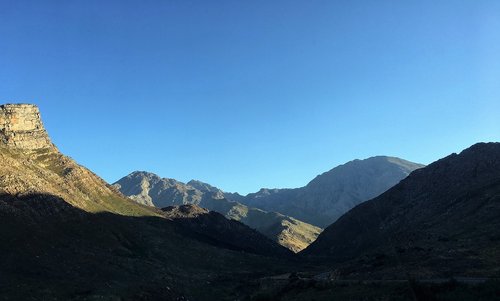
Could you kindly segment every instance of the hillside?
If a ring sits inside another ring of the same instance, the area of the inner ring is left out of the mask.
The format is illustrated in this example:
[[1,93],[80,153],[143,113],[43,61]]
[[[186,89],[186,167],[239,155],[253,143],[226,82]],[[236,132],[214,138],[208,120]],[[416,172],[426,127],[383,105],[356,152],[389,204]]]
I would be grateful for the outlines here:
[[[26,300],[27,296],[36,300],[233,300],[246,292],[238,288],[246,279],[284,271],[290,264],[289,257],[292,253],[262,235],[235,221],[231,222],[220,216],[202,213],[189,217],[189,223],[182,222],[179,216],[137,203],[127,198],[90,171],[59,152],[44,129],[37,107],[32,105],[1,105],[0,110],[0,255],[0,297],[6,300]],[[206,229],[220,231],[225,235],[219,235]]]
[[134,172],[112,184],[123,193],[139,203],[155,206],[161,208],[174,205],[193,204],[222,214],[228,218],[239,221],[260,232],[273,240],[295,252],[302,250],[315,240],[321,229],[298,220],[275,212],[268,212],[258,209],[249,207],[235,201],[228,200],[220,189],[199,181],[193,180],[186,184],[173,179],[163,178],[149,172]]
[[70,204],[87,212],[101,212],[106,211],[124,215],[143,216],[153,216],[158,214],[147,206],[139,206],[122,195],[89,170],[79,165],[70,158],[61,154],[51,142],[44,128],[40,118],[40,114],[36,106],[25,104],[20,105],[0,105],[0,144],[0,194],[21,195],[37,193],[53,195],[61,198]]
[[484,276],[491,277],[500,275],[500,270],[497,264],[500,260],[500,150],[500,143],[478,143],[458,154],[453,154],[412,173],[408,178],[378,197],[354,208],[325,230],[312,245],[303,252],[304,255],[323,258],[325,262],[338,263],[346,263],[345,271],[351,275],[376,273],[385,277],[397,277],[408,273],[413,277]]
[[189,231],[185,232],[187,236],[193,235],[197,239],[210,244],[227,249],[243,251],[256,254],[267,255],[272,254],[278,256],[290,257],[293,253],[269,239],[265,239],[262,234],[237,221],[226,218],[219,213],[189,204],[190,205],[172,206],[161,208],[165,216],[183,229],[188,229]]
[[379,195],[399,182],[414,170],[424,166],[394,157],[378,156],[362,160],[355,160],[339,166],[316,177],[304,187],[293,189],[262,189],[258,192],[249,194],[244,197],[232,194],[226,195],[229,199],[233,198],[249,206],[259,208],[263,210],[279,212],[320,227],[325,227],[329,225],[350,209],[361,203]]

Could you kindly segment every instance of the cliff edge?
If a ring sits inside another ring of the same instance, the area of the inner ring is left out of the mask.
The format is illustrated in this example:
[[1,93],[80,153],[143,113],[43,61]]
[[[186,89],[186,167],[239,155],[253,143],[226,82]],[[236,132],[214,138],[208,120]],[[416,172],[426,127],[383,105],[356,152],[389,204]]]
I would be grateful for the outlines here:
[[7,104],[3,105],[0,105],[0,142],[10,148],[30,150],[43,149],[50,148],[55,149],[42,123],[39,110],[37,106],[30,104]]

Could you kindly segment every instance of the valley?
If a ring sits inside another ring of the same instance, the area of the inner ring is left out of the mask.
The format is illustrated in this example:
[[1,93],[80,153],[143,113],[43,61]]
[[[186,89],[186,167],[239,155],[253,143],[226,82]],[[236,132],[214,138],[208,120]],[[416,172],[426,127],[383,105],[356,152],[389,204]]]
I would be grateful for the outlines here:
[[[360,300],[396,300],[448,300],[458,293],[468,300],[486,300],[498,295],[500,248],[498,217],[500,212],[500,143],[479,143],[425,166],[390,157],[379,157],[353,161],[319,176],[304,188],[288,190],[265,190],[246,196],[226,193],[208,184],[193,180],[185,183],[144,172],[134,172],[111,186],[92,172],[61,153],[52,143],[44,128],[36,105],[0,105],[0,300],[329,300],[333,298]],[[320,207],[326,196],[319,198],[316,193],[305,204],[298,201],[315,189],[331,196],[333,212],[348,211],[323,230],[290,216],[264,209],[281,208],[288,202],[283,196],[297,195],[288,199],[292,205],[309,204]],[[258,209],[259,202],[272,205]],[[381,195],[363,199],[380,191]],[[337,205],[344,200],[348,205]]]

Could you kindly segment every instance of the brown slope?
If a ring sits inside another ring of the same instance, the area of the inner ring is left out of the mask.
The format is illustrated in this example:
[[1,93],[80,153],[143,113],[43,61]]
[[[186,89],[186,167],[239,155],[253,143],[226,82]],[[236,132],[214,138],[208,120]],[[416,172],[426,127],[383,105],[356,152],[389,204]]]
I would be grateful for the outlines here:
[[70,158],[61,154],[51,142],[43,126],[38,108],[33,105],[24,104],[20,105],[9,104],[0,106],[0,193],[15,195],[31,194],[36,193],[58,196],[74,206],[89,212],[100,212],[105,211],[127,215],[157,215],[154,211],[145,206],[139,206],[122,195],[100,178],[87,169],[79,165]]

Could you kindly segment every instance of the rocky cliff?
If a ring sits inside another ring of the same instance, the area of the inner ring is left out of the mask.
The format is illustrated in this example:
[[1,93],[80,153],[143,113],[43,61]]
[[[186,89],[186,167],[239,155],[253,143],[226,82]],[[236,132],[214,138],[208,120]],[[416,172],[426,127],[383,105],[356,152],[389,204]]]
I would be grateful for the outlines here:
[[[17,196],[40,194],[56,196],[76,207],[88,212],[98,212],[105,211],[127,215],[158,215],[148,207],[138,205],[122,195],[96,175],[70,158],[61,154],[51,141],[49,136],[45,129],[37,106],[29,104],[6,104],[0,106],[0,194],[12,195]],[[0,202],[0,206],[11,206],[9,202]],[[14,212],[21,213],[12,208]]]
[[54,148],[41,120],[39,110],[37,106],[29,104],[7,104],[3,105],[0,105],[0,142],[5,145],[12,148],[33,150],[35,149]]

